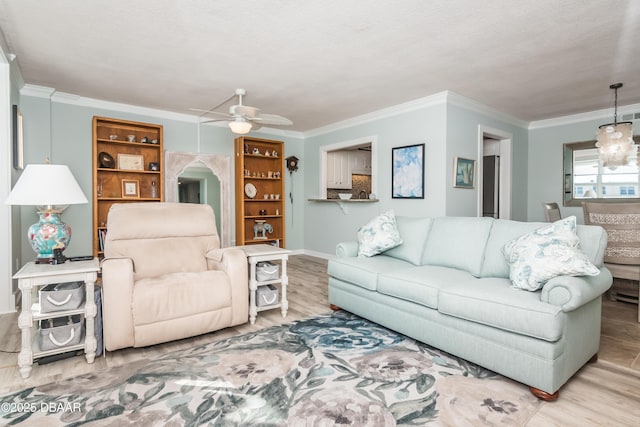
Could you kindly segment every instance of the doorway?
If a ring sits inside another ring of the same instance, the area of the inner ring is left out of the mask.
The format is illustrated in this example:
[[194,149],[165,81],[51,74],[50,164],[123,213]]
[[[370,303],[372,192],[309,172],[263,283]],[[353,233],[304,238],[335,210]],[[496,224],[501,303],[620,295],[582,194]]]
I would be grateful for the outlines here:
[[479,125],[478,130],[478,169],[477,173],[478,181],[478,206],[477,215],[503,219],[511,219],[511,214],[512,146],[512,134],[503,131]]

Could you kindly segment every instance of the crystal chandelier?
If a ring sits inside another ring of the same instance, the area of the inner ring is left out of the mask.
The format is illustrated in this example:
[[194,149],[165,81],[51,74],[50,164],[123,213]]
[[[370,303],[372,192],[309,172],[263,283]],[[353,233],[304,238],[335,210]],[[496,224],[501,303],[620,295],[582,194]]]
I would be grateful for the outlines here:
[[632,122],[617,122],[617,91],[624,85],[621,83],[616,83],[609,86],[615,91],[615,101],[614,122],[599,126],[597,137],[596,147],[598,147],[599,156],[603,166],[611,170],[613,170],[620,166],[628,165],[630,156],[636,153],[637,147],[634,143],[632,126]]

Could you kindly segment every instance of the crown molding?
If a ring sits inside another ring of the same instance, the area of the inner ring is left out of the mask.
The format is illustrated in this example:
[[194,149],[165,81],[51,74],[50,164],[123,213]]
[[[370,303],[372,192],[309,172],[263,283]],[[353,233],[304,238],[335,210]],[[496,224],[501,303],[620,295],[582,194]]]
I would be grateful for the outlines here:
[[304,132],[304,138],[308,138],[325,134],[382,119],[390,117],[424,108],[440,105],[446,103],[447,97],[447,92],[443,91],[430,96],[421,98],[411,101],[357,116]]
[[[598,120],[608,120],[607,123],[611,121],[612,113],[613,110],[610,108],[605,109],[582,113],[552,118],[543,120],[533,121],[529,123],[529,130],[539,129],[558,126],[578,123],[587,121]],[[640,104],[630,104],[632,105],[618,106],[618,113],[619,117],[625,114],[640,112]]]
[[50,99],[52,95],[55,91],[55,89],[49,87],[27,84],[25,84],[20,90],[20,96],[28,96],[42,98]]
[[[21,95],[43,98],[47,98],[54,102],[85,107],[103,109],[126,113],[153,117],[197,124],[200,120],[200,116],[180,113],[157,109],[126,104],[92,98],[84,97],[74,94],[56,91],[54,88],[27,84],[20,90]],[[258,132],[270,135],[282,136],[302,139],[304,137],[302,132],[292,131],[263,127]],[[203,123],[203,125],[227,128],[226,124],[221,122]]]
[[527,129],[529,122],[515,117],[485,105],[479,102],[451,91],[447,91],[447,102],[453,105],[500,120],[521,128]]

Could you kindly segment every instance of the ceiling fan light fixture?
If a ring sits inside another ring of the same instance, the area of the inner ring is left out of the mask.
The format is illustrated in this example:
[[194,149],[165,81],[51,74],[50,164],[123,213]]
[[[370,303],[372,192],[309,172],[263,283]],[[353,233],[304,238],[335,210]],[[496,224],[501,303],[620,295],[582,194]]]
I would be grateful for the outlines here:
[[617,122],[617,90],[623,86],[622,82],[610,85],[610,88],[615,91],[615,101],[614,122],[599,126],[597,137],[596,147],[598,147],[599,157],[603,166],[611,170],[615,170],[618,166],[624,166],[628,164],[631,156],[638,150],[633,138],[632,122]]
[[243,119],[239,120],[230,121],[228,124],[232,132],[236,134],[240,134],[241,135],[246,134],[251,131],[252,127],[251,123],[246,121]]

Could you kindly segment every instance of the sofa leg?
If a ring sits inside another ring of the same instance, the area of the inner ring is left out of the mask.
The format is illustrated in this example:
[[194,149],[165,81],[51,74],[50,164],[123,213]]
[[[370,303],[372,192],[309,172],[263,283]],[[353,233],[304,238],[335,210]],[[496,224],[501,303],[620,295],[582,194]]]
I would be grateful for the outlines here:
[[591,359],[589,359],[587,363],[596,363],[598,360],[598,353],[597,353],[593,355]]
[[330,309],[334,311],[339,311],[340,309],[341,308],[336,305],[332,304],[330,304]]
[[534,387],[530,387],[530,390],[534,396],[541,400],[550,402],[553,401],[557,400],[559,396],[559,391],[554,392],[556,393],[551,394],[541,390]]

